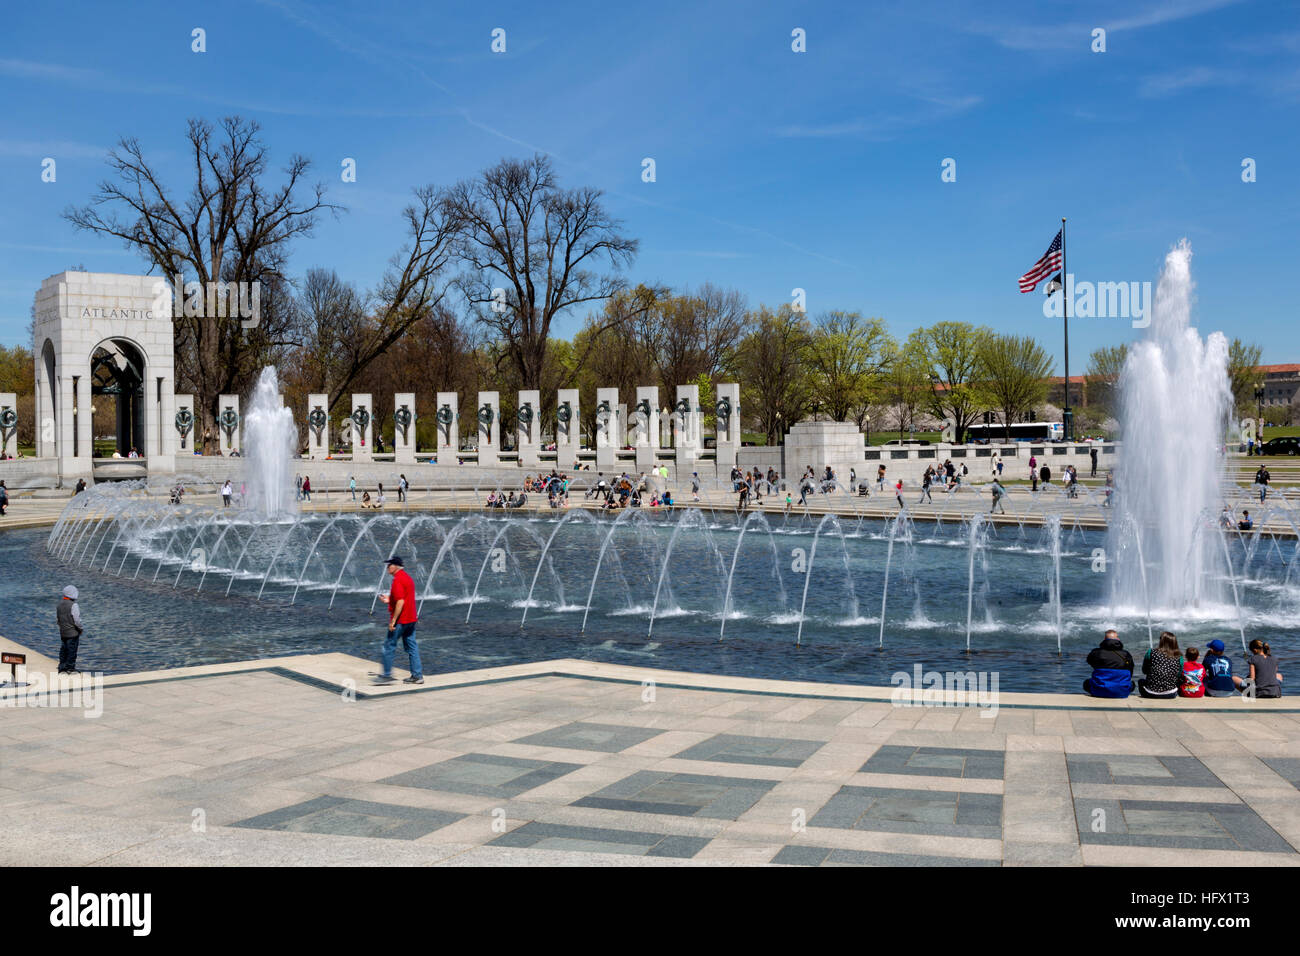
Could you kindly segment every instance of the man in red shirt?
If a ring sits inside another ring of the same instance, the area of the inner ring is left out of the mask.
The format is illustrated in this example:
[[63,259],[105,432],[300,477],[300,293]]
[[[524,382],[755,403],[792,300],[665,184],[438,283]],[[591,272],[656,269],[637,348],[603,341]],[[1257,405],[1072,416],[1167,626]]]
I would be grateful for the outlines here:
[[392,578],[390,593],[382,596],[388,608],[388,630],[382,653],[382,671],[375,679],[374,684],[388,684],[394,682],[392,670],[397,643],[400,638],[410,661],[410,676],[404,679],[404,683],[423,684],[422,668],[418,645],[414,635],[416,625],[418,621],[414,582],[403,566],[403,559],[395,554],[386,561],[386,571]]

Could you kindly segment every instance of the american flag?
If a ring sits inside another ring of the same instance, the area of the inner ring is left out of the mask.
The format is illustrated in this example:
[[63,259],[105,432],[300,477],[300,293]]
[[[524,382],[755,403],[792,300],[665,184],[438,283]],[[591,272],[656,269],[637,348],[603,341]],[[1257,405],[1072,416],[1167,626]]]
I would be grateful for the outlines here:
[[1062,267],[1062,234],[1059,230],[1056,236],[1046,252],[1019,280],[1019,290],[1023,293],[1031,292],[1043,279]]

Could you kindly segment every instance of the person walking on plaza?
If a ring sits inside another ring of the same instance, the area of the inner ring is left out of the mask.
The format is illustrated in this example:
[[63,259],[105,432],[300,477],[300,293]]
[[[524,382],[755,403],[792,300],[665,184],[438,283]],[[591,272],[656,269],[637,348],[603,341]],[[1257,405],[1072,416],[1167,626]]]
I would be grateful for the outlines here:
[[1031,481],[1035,479],[1037,475],[1037,457],[1031,454],[1028,465],[1029,467]]
[[1005,508],[1002,500],[1005,494],[1005,489],[995,477],[992,483],[991,488],[992,500],[989,514],[992,514],[995,509],[999,509],[1005,515]]
[[299,473],[296,477],[296,489],[297,487],[296,500],[302,501],[303,495],[302,491],[303,487],[303,476]]
[[353,502],[356,502],[356,480],[354,475],[349,478],[349,488]]
[[918,501],[918,505],[923,502],[928,500],[932,504],[931,491],[931,485],[934,478],[934,472],[932,467],[928,466],[927,467],[922,480],[921,497]]
[[58,606],[56,616],[61,638],[61,646],[58,670],[61,674],[77,674],[75,667],[80,638],[84,630],[77,601],[78,591],[75,586],[69,585],[64,588]]
[[700,501],[700,492],[701,484],[698,472],[692,472],[691,485],[692,499],[697,502]]
[[1098,449],[1094,447],[1090,449],[1091,471],[1090,477],[1094,478],[1097,477],[1098,461]]
[[309,475],[305,475],[302,480],[301,491],[301,496],[305,501],[310,502],[312,489]]
[[415,631],[418,620],[414,581],[405,570],[402,557],[395,554],[386,561],[386,572],[392,576],[390,591],[381,596],[388,608],[389,620],[387,633],[382,652],[381,671],[375,678],[374,684],[381,685],[395,682],[392,671],[397,644],[401,641],[410,663],[410,676],[404,679],[404,683],[423,684],[422,665]]
[[223,507],[230,507],[233,494],[233,487],[231,482],[228,478],[221,487],[221,493],[223,501]]
[[405,475],[399,475],[398,496],[399,502],[406,502],[409,488],[409,483]]
[[1265,466],[1261,465],[1257,471],[1254,482],[1258,487],[1261,505],[1265,502],[1267,496],[1268,486],[1271,479],[1271,475]]

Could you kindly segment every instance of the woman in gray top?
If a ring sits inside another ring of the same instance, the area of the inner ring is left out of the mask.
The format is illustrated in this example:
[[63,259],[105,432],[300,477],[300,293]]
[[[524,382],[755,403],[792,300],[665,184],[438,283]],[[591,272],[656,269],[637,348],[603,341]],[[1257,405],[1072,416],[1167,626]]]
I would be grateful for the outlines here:
[[1254,683],[1255,691],[1254,696],[1260,698],[1279,698],[1281,694],[1281,683],[1284,677],[1279,671],[1276,659],[1271,657],[1269,645],[1259,639],[1254,639],[1249,644],[1250,653],[1246,656],[1249,672],[1249,677]]

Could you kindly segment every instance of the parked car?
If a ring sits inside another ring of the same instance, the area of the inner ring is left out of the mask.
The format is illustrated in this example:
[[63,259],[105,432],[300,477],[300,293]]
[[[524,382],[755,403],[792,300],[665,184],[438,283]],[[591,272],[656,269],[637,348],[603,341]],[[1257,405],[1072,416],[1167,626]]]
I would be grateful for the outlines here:
[[1300,455],[1300,437],[1290,436],[1285,436],[1268,440],[1261,445],[1260,453],[1264,455],[1289,455],[1293,456]]

